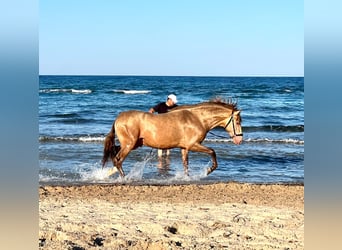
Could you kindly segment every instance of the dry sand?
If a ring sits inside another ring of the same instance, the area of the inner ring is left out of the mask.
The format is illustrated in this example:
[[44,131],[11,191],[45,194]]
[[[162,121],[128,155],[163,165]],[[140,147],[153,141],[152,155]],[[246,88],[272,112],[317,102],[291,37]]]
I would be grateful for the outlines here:
[[304,185],[267,185],[228,183],[202,185],[197,184],[164,186],[146,185],[94,185],[72,186],[43,186],[39,188],[39,249],[188,249],[304,249]]

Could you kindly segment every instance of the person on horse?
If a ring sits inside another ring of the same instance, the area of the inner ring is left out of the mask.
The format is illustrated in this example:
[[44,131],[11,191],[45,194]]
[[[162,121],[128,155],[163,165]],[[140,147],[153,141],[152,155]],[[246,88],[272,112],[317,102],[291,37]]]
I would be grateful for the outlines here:
[[[150,113],[154,113],[157,112],[158,114],[165,113],[166,113],[171,109],[178,106],[177,103],[177,99],[176,95],[172,94],[168,94],[166,102],[161,102],[157,104],[149,110]],[[167,149],[167,150],[158,149],[158,156],[160,159],[163,155],[164,152],[167,156],[170,154],[170,150]]]

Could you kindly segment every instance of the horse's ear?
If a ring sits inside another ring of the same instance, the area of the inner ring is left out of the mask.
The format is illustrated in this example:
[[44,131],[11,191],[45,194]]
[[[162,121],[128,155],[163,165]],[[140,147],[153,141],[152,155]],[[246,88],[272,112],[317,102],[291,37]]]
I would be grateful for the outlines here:
[[237,115],[239,115],[241,111],[242,110],[238,110],[234,113]]

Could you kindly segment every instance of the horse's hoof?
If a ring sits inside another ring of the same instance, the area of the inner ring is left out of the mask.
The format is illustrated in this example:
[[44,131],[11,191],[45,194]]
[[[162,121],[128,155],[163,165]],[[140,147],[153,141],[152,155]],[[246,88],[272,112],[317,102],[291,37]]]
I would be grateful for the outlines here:
[[118,172],[118,171],[116,167],[112,167],[114,168],[109,169],[108,173],[108,177],[111,177],[109,176],[116,174],[114,173]]

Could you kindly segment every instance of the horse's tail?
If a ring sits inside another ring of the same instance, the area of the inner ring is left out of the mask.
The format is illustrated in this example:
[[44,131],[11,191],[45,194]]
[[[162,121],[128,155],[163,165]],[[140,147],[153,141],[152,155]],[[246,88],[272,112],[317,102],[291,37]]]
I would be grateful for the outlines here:
[[114,158],[116,154],[115,139],[115,122],[114,122],[110,131],[106,137],[104,141],[104,146],[102,162],[102,168],[103,168],[107,161],[109,157],[112,159]]

